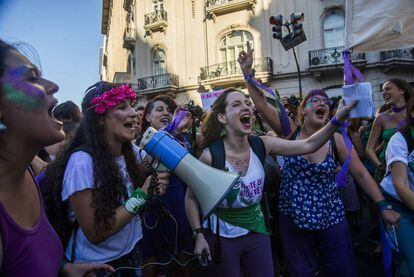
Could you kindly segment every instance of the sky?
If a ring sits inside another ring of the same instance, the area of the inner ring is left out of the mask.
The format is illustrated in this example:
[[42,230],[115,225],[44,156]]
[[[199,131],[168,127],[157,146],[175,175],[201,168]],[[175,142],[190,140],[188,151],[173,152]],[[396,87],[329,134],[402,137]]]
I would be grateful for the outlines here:
[[38,53],[44,77],[58,84],[60,89],[56,96],[60,102],[71,100],[80,105],[85,89],[99,80],[99,50],[103,43],[103,37],[101,29],[102,0],[0,0],[0,38],[9,42],[23,42],[33,47]]

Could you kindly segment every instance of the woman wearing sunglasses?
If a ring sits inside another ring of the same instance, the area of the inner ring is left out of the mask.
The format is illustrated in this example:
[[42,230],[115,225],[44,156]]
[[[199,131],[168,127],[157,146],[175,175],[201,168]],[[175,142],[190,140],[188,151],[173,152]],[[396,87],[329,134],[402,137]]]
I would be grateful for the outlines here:
[[[350,234],[345,218],[344,208],[335,179],[337,166],[337,162],[343,165],[348,155],[348,150],[343,138],[340,134],[335,134],[333,138],[315,152],[307,155],[284,157],[284,163],[279,201],[280,220],[279,227],[284,254],[290,276],[315,276],[320,266],[324,276],[356,276],[356,271],[353,254]],[[319,130],[328,122],[331,103],[326,93],[321,90],[312,90],[304,99],[299,107],[298,114],[300,125],[291,122],[292,133],[286,136],[292,140],[306,139]],[[352,150],[349,167],[349,172],[367,194],[377,203],[382,217],[388,225],[397,225],[399,220],[399,214],[388,209],[383,197],[375,182],[360,161],[356,152]],[[264,96],[248,79],[246,85],[250,95],[257,109],[272,128],[279,136],[283,136],[281,121],[278,113],[274,106],[268,104]],[[244,75],[254,79],[252,75],[253,51],[248,44],[246,52],[241,52],[238,59]]]

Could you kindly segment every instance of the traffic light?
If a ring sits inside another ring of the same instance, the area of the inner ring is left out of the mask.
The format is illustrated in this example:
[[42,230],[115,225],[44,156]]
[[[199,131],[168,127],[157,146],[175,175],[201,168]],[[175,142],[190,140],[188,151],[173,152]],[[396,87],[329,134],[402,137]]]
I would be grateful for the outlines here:
[[292,13],[290,16],[290,21],[292,28],[291,36],[294,37],[301,35],[303,32],[303,27],[301,23],[299,22],[303,22],[304,18],[304,13],[302,12],[298,12],[296,13]]
[[283,16],[281,15],[277,15],[279,16],[271,16],[269,20],[270,24],[275,26],[272,27],[273,34],[273,38],[276,39],[282,39],[282,32],[283,20]]

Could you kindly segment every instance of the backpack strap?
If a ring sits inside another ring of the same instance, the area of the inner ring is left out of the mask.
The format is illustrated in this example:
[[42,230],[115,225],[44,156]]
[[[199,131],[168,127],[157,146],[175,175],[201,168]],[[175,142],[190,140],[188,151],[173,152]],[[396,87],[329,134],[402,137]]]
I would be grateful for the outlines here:
[[411,128],[406,128],[400,131],[406,141],[408,150],[408,156],[413,151],[414,147],[414,139],[411,133]]
[[225,168],[225,151],[223,141],[220,139],[213,142],[213,143],[209,145],[210,155],[211,153],[212,162],[211,166],[217,169],[224,170]]
[[267,154],[265,146],[261,138],[257,136],[249,136],[248,138],[249,144],[253,151],[259,159],[263,167],[265,162]]

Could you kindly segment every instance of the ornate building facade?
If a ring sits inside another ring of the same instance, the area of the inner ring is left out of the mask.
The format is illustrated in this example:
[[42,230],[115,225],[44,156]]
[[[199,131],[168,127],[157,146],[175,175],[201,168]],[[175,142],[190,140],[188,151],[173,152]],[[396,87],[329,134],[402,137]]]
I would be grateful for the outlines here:
[[[101,79],[109,81],[130,83],[144,100],[161,93],[171,94],[180,104],[193,100],[200,104],[200,92],[229,87],[244,88],[244,81],[236,60],[240,51],[245,50],[247,40],[254,46],[256,76],[267,85],[278,90],[281,95],[298,94],[299,90],[296,64],[291,50],[286,52],[279,41],[272,38],[272,31],[268,18],[273,15],[282,14],[287,17],[291,12],[304,12],[305,16],[303,26],[307,40],[297,47],[298,62],[301,70],[303,92],[318,88],[326,90],[329,95],[334,96],[341,94],[343,80],[341,52],[344,44],[344,0],[155,0],[103,0],[102,32],[105,36],[102,52]],[[353,63],[360,68],[366,80],[372,83],[376,105],[383,103],[380,93],[381,84],[389,78],[399,77],[414,83],[414,52],[412,48],[380,52],[352,54]]]

